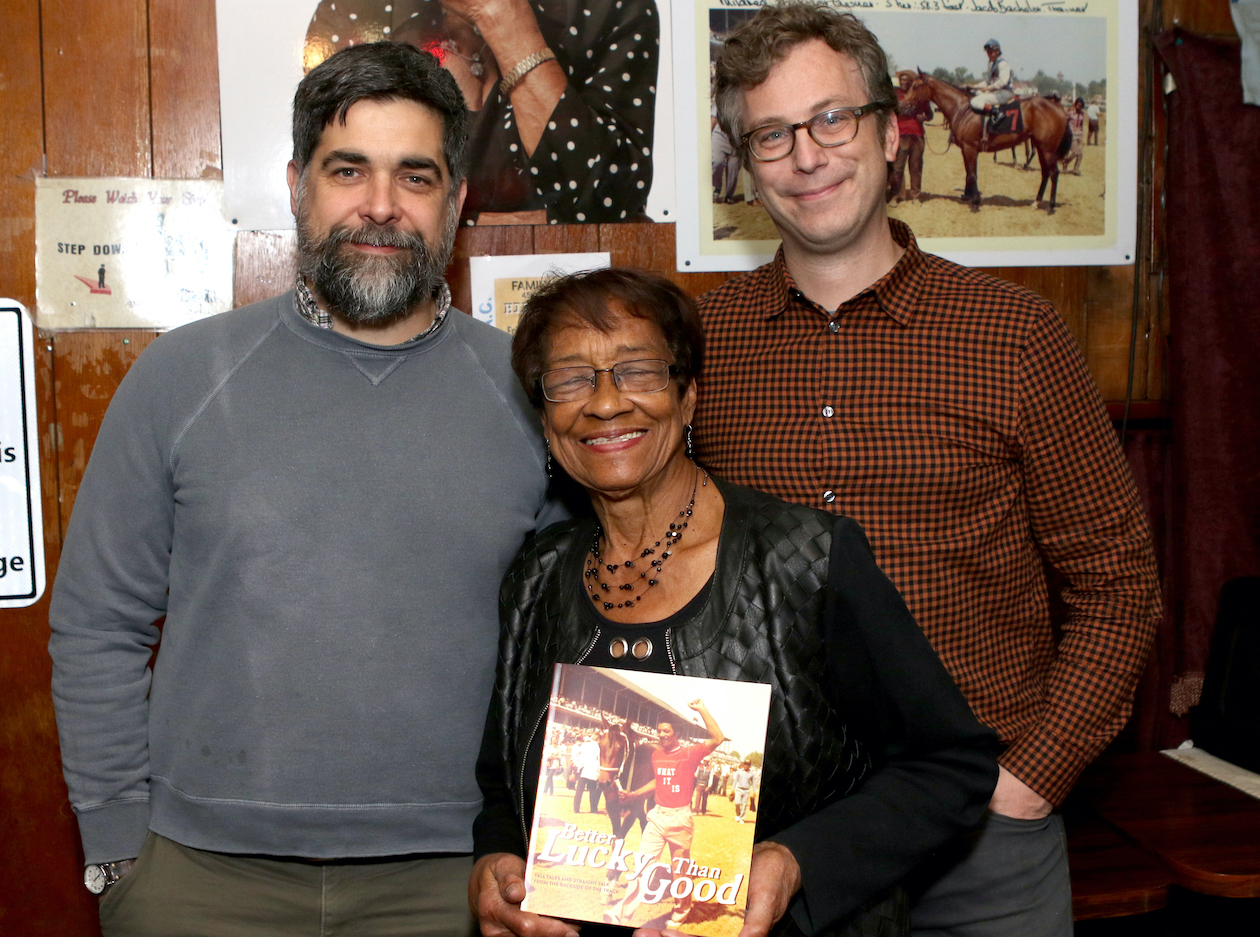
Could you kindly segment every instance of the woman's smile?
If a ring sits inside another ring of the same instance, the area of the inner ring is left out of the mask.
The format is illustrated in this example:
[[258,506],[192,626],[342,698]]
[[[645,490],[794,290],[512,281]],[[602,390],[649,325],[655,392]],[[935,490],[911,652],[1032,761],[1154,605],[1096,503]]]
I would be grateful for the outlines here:
[[630,443],[646,435],[648,431],[639,429],[622,432],[616,435],[608,433],[598,436],[589,437],[582,440],[585,445],[593,447],[603,447],[614,446],[626,443]]
[[555,328],[549,335],[545,369],[588,367],[598,370],[588,397],[559,403],[546,401],[542,419],[553,456],[578,483],[594,493],[622,494],[646,484],[656,485],[690,463],[684,455],[684,433],[694,408],[694,383],[681,393],[674,377],[662,390],[647,392],[625,391],[618,386],[611,369],[625,362],[652,360],[672,362],[673,357],[661,329],[653,321],[622,314],[608,332],[588,327],[568,326]]

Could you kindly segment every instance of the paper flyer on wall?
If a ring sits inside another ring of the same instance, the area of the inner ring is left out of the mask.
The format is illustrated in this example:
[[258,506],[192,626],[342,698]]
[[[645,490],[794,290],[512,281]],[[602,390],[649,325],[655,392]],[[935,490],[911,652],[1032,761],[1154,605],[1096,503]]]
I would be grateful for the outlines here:
[[[574,665],[556,664],[527,860],[525,910],[564,919],[666,929],[707,937],[736,937],[743,924],[770,697],[769,685]],[[613,637],[612,656],[637,656],[642,637],[633,646]]]
[[471,284],[472,314],[475,318],[514,335],[525,302],[538,288],[558,277],[591,270],[607,268],[610,264],[610,252],[477,256],[469,258]]

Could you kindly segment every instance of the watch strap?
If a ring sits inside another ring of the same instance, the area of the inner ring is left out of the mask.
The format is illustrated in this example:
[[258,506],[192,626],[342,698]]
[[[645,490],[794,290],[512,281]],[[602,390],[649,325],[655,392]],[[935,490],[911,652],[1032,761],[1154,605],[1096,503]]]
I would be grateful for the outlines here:
[[519,61],[501,80],[500,87],[503,96],[507,97],[529,72],[546,61],[556,59],[555,53],[547,46]]
[[[123,878],[134,866],[136,858],[88,865],[85,870],[85,886],[93,893],[98,895],[102,894],[111,886]],[[99,878],[90,874],[94,868],[99,870],[101,874]],[[100,884],[100,891],[96,890],[93,884],[94,880]]]

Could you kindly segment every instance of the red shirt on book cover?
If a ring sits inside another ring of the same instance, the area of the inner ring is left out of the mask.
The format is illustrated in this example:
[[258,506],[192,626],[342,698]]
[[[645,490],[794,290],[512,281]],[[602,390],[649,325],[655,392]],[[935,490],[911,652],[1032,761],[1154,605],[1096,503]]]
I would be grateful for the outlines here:
[[695,785],[695,772],[700,761],[709,754],[711,747],[700,745],[679,745],[674,750],[653,749],[652,760],[656,776],[655,799],[658,806],[673,808],[690,805]]

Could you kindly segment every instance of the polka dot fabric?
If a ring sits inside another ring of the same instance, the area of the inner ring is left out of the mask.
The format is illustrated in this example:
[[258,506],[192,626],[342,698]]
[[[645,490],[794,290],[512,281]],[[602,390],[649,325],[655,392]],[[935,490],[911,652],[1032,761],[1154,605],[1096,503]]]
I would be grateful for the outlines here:
[[[510,103],[495,88],[477,125],[472,143],[475,160],[485,160],[470,179],[470,202],[465,213],[545,208],[549,222],[572,223],[642,220],[652,179],[652,143],[659,47],[658,11],[653,0],[544,0],[533,4],[542,33],[567,76],[569,82],[532,157],[527,157],[520,143]],[[483,199],[478,189],[483,180],[490,188],[489,197]]]
[[[533,0],[530,5],[546,44],[554,51],[569,83],[531,157],[524,152],[510,99],[495,85],[481,110],[474,113],[470,142],[469,194],[464,209],[465,223],[483,212],[514,212],[544,209],[550,223],[643,221],[653,175],[652,146],[660,43],[659,14],[654,0]],[[317,6],[307,34],[308,54],[320,59],[347,45],[387,39],[414,15],[434,20],[438,0],[322,0]]]

